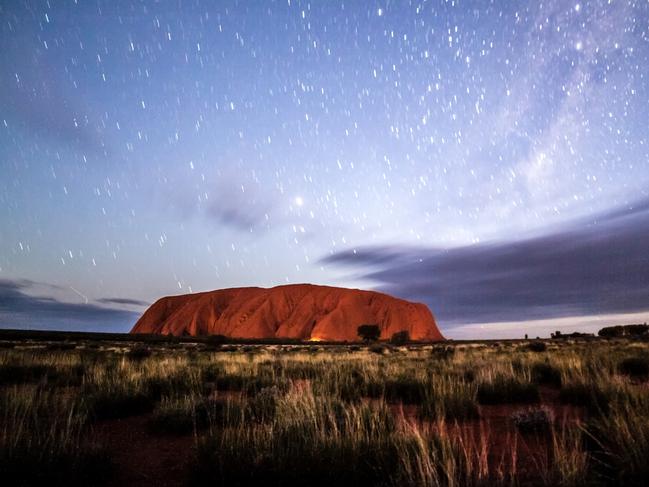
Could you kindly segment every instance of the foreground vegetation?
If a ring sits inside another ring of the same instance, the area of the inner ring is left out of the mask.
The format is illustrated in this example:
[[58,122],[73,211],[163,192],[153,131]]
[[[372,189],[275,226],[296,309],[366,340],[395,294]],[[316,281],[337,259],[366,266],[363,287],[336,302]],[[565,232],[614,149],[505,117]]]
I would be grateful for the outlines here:
[[397,346],[222,345],[211,343],[138,343],[81,339],[62,342],[0,341],[0,472],[10,485],[120,483],[120,468],[110,438],[99,433],[137,417],[146,423],[145,435],[158,443],[186,437],[191,445],[185,483],[197,485],[247,485],[258,481],[266,485],[360,485],[465,486],[496,485],[644,485],[649,475],[649,343],[613,340],[439,344],[413,347]]

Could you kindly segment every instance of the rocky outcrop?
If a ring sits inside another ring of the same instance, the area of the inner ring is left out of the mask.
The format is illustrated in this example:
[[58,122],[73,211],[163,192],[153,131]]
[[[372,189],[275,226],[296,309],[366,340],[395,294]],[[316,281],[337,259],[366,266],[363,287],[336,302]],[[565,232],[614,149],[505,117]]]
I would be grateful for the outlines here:
[[382,339],[387,339],[397,332],[407,330],[413,340],[431,341],[444,339],[438,329],[434,318],[426,305],[407,301],[377,292],[306,284],[297,284],[269,288],[233,288],[193,294],[164,297],[155,302],[136,323],[131,333],[167,334],[178,336],[187,335],[222,335],[235,338],[261,339],[274,338],[286,338],[306,340],[347,341],[358,341],[357,328],[362,324],[376,324],[380,327]]

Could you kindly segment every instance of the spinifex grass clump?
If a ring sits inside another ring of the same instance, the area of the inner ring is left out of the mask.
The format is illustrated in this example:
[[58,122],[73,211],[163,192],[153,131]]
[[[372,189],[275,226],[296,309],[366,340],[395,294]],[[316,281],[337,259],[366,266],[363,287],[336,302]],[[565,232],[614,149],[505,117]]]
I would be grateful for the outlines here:
[[230,424],[237,424],[245,418],[252,420],[260,418],[260,413],[253,405],[231,400],[211,399],[191,394],[179,397],[163,397],[152,413],[148,424],[150,432],[161,435],[178,435],[199,434],[210,425],[224,427]]
[[588,413],[592,415],[598,415],[607,414],[611,403],[618,394],[618,390],[613,384],[599,383],[592,381],[588,382],[575,382],[564,385],[560,391],[559,396],[560,401],[565,404],[569,404],[585,408]]
[[630,377],[637,380],[646,380],[649,376],[649,356],[638,356],[636,357],[631,357],[623,359],[619,364],[618,369],[620,374]]
[[252,427],[244,421],[239,424],[223,428],[212,428],[209,435],[199,442],[197,463],[194,481],[200,485],[253,485],[258,482],[265,485],[302,486],[356,485],[361,486],[394,485],[454,486],[467,485],[498,485],[498,474],[486,465],[485,444],[448,433],[443,424],[434,430],[422,431],[410,426],[398,427],[385,403],[371,404],[352,404],[303,392],[299,394],[291,393],[277,398],[275,417],[269,422]]
[[649,393],[644,390],[630,392],[620,396],[612,403],[606,415],[599,415],[592,418],[586,425],[586,430],[589,446],[593,456],[598,460],[594,464],[595,472],[613,485],[636,486],[645,486],[649,475],[649,402]]
[[390,422],[385,420],[389,413],[373,416],[366,413],[367,405],[355,406],[321,398],[316,399],[312,394],[289,395],[278,400],[276,414],[271,422],[252,427],[244,421],[237,425],[224,428],[214,428],[206,439],[199,444],[197,479],[207,485],[215,481],[226,485],[249,485],[256,482],[262,482],[267,485],[331,485],[341,481],[372,485],[389,475],[386,465],[395,465],[398,459],[397,451],[388,443],[391,432],[386,430]]
[[83,388],[83,396],[92,418],[98,420],[113,419],[149,413],[153,410],[157,402],[163,395],[174,396],[198,392],[201,387],[198,370],[190,367],[185,359],[166,359],[157,361],[134,362],[130,360],[121,360],[117,362],[108,362],[107,366],[96,365],[88,376]]
[[188,434],[207,427],[207,415],[205,409],[205,405],[200,397],[188,395],[180,397],[163,397],[161,401],[156,406],[149,421],[149,427],[152,432],[163,434],[181,435]]
[[412,376],[404,375],[393,379],[386,379],[384,382],[384,396],[387,401],[396,402],[400,402],[404,404],[422,404],[426,391],[426,383]]
[[527,349],[533,352],[544,352],[547,350],[547,346],[544,342],[540,341],[533,341],[527,345]]
[[478,384],[477,395],[477,401],[481,404],[489,405],[498,404],[533,403],[539,401],[540,397],[537,385],[529,382],[511,377],[498,375],[490,380],[482,382]]
[[514,412],[511,417],[518,430],[524,433],[532,433],[549,432],[554,418],[554,413],[547,407],[542,407],[522,409]]
[[3,389],[0,393],[0,423],[2,427],[0,434],[0,469],[4,485],[80,485],[97,484],[106,479],[111,469],[110,461],[99,447],[93,444],[90,436],[86,434],[86,418],[85,409],[79,400],[37,387],[14,387]]
[[148,358],[152,355],[152,351],[149,347],[142,345],[138,345],[133,347],[126,352],[126,356],[130,359],[134,361],[142,361]]
[[542,385],[546,385],[556,387],[560,387],[562,384],[562,380],[561,371],[556,367],[547,362],[537,362],[532,365],[531,370],[532,381],[537,384]]
[[461,421],[480,417],[476,398],[477,392],[477,388],[473,384],[457,380],[449,380],[448,377],[441,376],[433,378],[429,387],[426,391],[425,397],[420,412],[421,417],[425,419],[444,419],[454,421]]
[[49,366],[38,364],[20,364],[9,363],[0,365],[0,385],[24,384],[29,383],[37,383],[47,378],[47,373],[51,370]]

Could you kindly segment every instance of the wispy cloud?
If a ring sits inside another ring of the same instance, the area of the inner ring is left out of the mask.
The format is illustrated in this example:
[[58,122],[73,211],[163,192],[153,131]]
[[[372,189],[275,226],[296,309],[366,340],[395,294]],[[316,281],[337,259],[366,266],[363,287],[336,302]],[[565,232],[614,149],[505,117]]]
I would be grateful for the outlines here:
[[226,180],[217,182],[211,199],[205,202],[204,214],[208,218],[220,224],[226,225],[242,231],[259,230],[268,230],[268,223],[276,203],[271,195],[264,192],[258,183],[247,181],[243,183],[240,179]]
[[195,170],[175,169],[171,175],[164,173],[152,189],[152,193],[162,206],[183,219],[199,218],[213,226],[229,228],[239,232],[264,232],[270,229],[270,223],[277,224],[282,218],[278,210],[278,194],[262,185],[254,175],[244,174],[229,166],[224,169],[214,170],[205,166]]
[[[39,284],[28,280],[18,280],[0,279],[0,327],[5,328],[34,329],[58,329],[62,330],[126,332],[132,327],[139,314],[131,311],[113,307],[105,307],[95,304],[68,303],[49,296],[35,296],[28,293]],[[119,304],[112,300],[107,300],[115,304]],[[125,302],[120,304],[134,304]]]
[[141,300],[125,298],[101,298],[96,300],[97,303],[104,304],[109,304],[133,306],[149,306],[150,303]]
[[370,279],[382,290],[407,298],[426,302],[445,326],[467,323],[518,321],[564,316],[577,316],[634,312],[649,309],[649,198],[623,208],[618,208],[545,235],[521,240],[487,243],[448,249],[397,246],[361,248],[334,254],[323,259],[326,263],[350,267],[358,272],[357,278]]

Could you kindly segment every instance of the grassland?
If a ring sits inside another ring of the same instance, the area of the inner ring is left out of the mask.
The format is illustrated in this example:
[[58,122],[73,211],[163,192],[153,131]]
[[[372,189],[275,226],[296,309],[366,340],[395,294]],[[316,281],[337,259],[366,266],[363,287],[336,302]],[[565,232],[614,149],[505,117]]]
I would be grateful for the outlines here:
[[5,336],[0,342],[0,471],[9,485],[251,485],[462,486],[513,485],[523,486],[644,485],[649,477],[649,343],[624,340],[552,340],[543,345],[527,342],[451,343],[396,347],[384,345],[225,345],[187,340],[149,343],[75,336],[62,341]]

